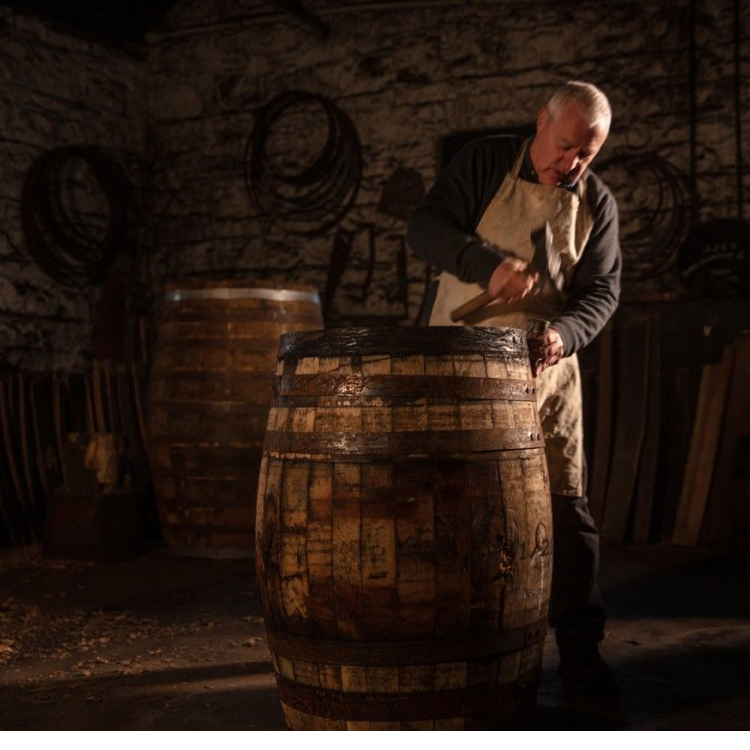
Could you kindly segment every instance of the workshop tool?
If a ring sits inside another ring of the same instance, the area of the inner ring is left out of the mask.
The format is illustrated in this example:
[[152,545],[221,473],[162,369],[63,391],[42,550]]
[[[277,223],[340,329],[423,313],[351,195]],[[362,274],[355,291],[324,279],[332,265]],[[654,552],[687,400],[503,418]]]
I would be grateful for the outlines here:
[[537,371],[540,365],[544,360],[540,338],[549,330],[551,324],[549,320],[538,318],[530,318],[527,323],[526,330],[526,337],[533,377],[537,377]]
[[[545,287],[549,286],[558,294],[562,291],[564,280],[559,256],[552,253],[553,237],[550,222],[545,222],[544,226],[532,233],[531,238],[535,248],[534,253],[527,270],[529,274],[539,273],[539,277],[530,294],[539,294]],[[452,311],[450,317],[453,322],[458,322],[488,304],[494,300],[489,291],[484,291]],[[510,257],[519,257],[511,253],[505,253]]]

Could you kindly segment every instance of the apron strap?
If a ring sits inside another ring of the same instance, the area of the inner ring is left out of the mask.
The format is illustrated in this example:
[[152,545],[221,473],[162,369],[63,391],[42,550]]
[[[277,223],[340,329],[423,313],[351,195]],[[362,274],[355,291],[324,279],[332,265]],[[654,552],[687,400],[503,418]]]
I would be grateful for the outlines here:
[[513,167],[510,174],[511,177],[516,180],[518,179],[520,173],[520,169],[524,159],[526,151],[532,139],[528,138],[522,145]]

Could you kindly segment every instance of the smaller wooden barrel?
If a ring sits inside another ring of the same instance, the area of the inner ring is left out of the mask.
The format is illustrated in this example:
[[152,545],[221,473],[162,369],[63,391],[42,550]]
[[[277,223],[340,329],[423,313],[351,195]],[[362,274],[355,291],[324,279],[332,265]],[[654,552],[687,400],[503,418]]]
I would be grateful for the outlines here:
[[149,382],[148,416],[149,450],[159,515],[166,543],[175,551],[194,555],[223,556],[252,556],[255,512],[254,504],[264,431],[271,397],[280,334],[323,327],[318,294],[313,288],[293,285],[287,288],[248,282],[202,280],[169,284],[157,324],[154,359]]
[[542,660],[551,574],[551,522],[550,491],[535,392],[524,333],[515,329],[433,328],[343,329],[286,335],[282,343],[259,480],[256,563],[269,642],[286,722],[293,729],[489,729],[527,727],[533,715]]

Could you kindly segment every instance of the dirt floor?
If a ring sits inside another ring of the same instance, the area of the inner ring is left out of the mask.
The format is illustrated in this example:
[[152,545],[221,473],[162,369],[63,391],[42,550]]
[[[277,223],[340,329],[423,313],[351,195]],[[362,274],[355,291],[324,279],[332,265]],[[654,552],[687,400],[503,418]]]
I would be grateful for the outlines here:
[[[84,563],[44,559],[38,547],[0,551],[0,730],[172,729],[257,730],[284,729],[250,563],[196,559],[156,552],[122,563]],[[568,700],[558,690],[555,647],[548,637],[536,722],[537,729],[750,729],[750,580],[747,562],[713,553],[661,545],[604,550],[602,582],[610,616],[603,652],[617,674],[623,691],[618,700]]]

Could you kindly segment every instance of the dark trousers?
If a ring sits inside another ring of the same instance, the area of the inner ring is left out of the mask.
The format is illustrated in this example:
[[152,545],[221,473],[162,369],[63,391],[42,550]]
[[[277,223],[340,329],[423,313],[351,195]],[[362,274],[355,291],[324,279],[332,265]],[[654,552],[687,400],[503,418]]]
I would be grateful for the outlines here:
[[594,521],[589,512],[586,497],[571,497],[552,494],[553,540],[553,567],[550,608],[550,625],[555,629],[557,641],[565,637],[591,639],[597,642],[603,640],[606,615],[597,584],[599,560],[599,534]]

